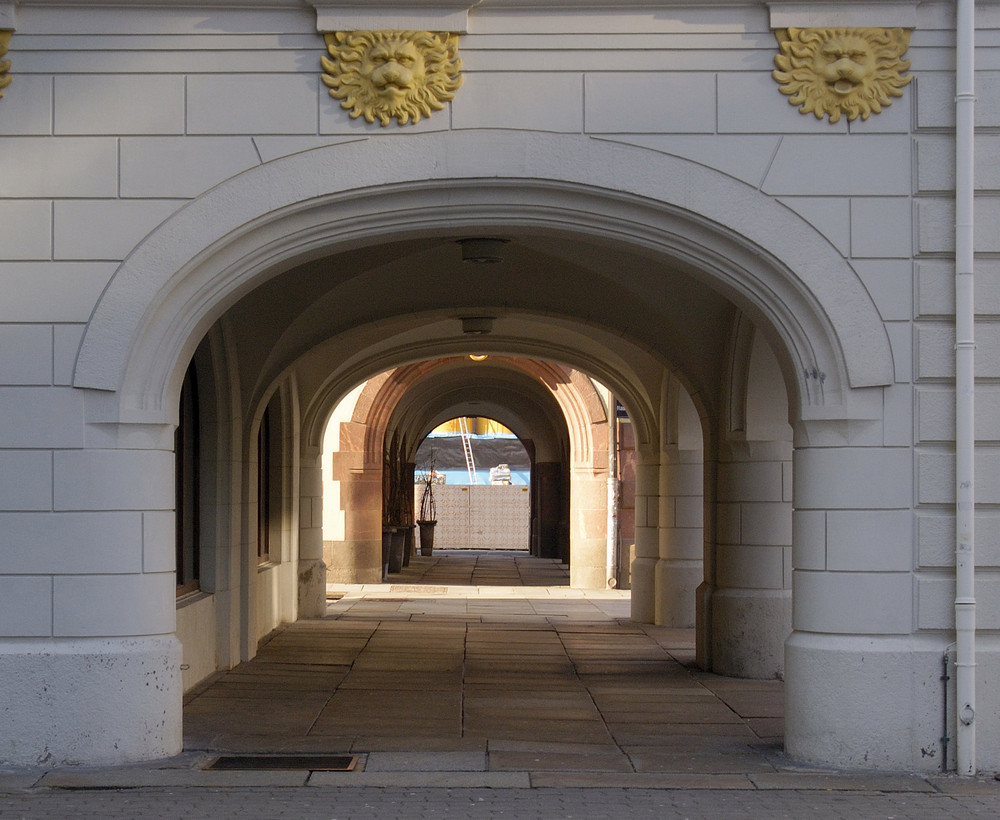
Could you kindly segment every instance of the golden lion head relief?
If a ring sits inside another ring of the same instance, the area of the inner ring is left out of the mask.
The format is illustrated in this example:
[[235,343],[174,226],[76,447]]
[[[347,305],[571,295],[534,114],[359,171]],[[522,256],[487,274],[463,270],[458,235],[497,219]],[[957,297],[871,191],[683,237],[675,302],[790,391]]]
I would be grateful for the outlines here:
[[452,100],[463,81],[458,53],[458,36],[453,34],[411,31],[354,31],[325,34],[330,59],[321,57],[324,73],[322,77],[332,97],[341,101],[341,107],[349,111],[352,118],[362,116],[371,124],[377,118],[384,127],[395,117],[399,125],[415,124],[435,111],[443,109],[445,102]]
[[801,114],[813,113],[819,120],[828,114],[830,123],[838,122],[842,114],[851,122],[860,116],[863,121],[892,103],[890,97],[902,97],[902,88],[913,78],[903,74],[911,64],[901,58],[909,46],[910,31],[899,28],[839,28],[805,29],[789,28],[775,32],[781,51],[774,59],[777,69],[771,74],[779,84],[781,93],[788,95],[790,104],[799,105]]
[[[3,96],[3,89],[10,85],[12,79],[8,72],[12,63],[8,60],[0,59],[0,98]],[[5,30],[0,32],[0,58],[4,56],[8,50],[11,32]]]

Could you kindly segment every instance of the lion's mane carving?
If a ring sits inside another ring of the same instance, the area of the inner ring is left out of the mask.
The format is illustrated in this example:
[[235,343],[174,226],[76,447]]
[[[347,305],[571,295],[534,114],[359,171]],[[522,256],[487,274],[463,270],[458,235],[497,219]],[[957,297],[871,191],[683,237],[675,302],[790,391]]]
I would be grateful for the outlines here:
[[910,31],[899,28],[837,28],[803,29],[790,28],[775,32],[780,48],[772,75],[791,104],[798,105],[802,114],[812,113],[820,120],[827,114],[831,123],[838,122],[842,114],[851,122],[860,116],[865,121],[872,112],[880,113],[883,106],[891,105],[891,97],[902,97],[902,89],[913,77],[904,74],[911,62],[901,59],[909,45]]
[[[12,63],[8,60],[0,59],[0,97],[3,97],[3,89],[7,87],[11,82],[12,78],[8,73]],[[3,58],[8,49],[11,31],[0,31],[0,58]]]
[[362,116],[371,124],[377,118],[384,127],[395,117],[399,125],[415,124],[453,99],[462,82],[457,35],[417,31],[354,31],[325,34],[329,58],[321,58],[324,71],[322,78],[332,97],[341,101],[341,107],[349,111],[352,118]]

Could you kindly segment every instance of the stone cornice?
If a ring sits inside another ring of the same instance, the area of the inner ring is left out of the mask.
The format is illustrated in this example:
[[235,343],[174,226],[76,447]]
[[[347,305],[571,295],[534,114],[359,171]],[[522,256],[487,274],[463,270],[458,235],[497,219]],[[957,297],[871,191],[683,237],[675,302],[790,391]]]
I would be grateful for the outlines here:
[[371,30],[419,30],[464,33],[468,31],[468,16],[470,8],[476,6],[482,0],[408,0],[384,3],[367,0],[334,0],[328,3],[313,3],[317,16],[317,29],[321,32]]
[[[430,8],[469,8],[528,11],[586,10],[590,11],[623,12],[673,8],[696,9],[700,7],[768,7],[773,15],[842,13],[853,15],[897,14],[902,9],[914,8],[920,3],[895,0],[842,0],[835,2],[804,0],[462,0],[335,0],[326,4],[308,0],[14,0],[0,3],[0,8],[18,6],[111,7],[190,8],[242,8],[247,9],[333,7],[348,9],[419,14]],[[1000,0],[977,0],[977,4],[996,5]],[[900,25],[891,21],[888,25]]]
[[767,3],[770,13],[771,27],[775,29],[791,28],[863,27],[900,28],[915,28],[917,24],[917,1],[887,0],[883,2],[862,2],[858,0],[841,0],[837,2],[809,2],[805,0],[771,0]]
[[[0,0],[0,27],[13,28],[15,7],[134,7],[173,9],[225,8],[238,9],[315,9],[320,19],[331,20],[330,13],[345,14],[344,19],[372,20],[398,18],[428,21],[436,18],[447,20],[447,15],[460,15],[473,9],[490,10],[570,12],[574,10],[607,13],[626,13],[676,8],[691,11],[700,8],[756,8],[769,10],[772,28],[842,26],[915,27],[916,10],[922,0],[737,0],[333,0],[326,2],[311,0],[5,0]],[[1000,4],[1000,0],[977,0],[977,5],[990,6]]]

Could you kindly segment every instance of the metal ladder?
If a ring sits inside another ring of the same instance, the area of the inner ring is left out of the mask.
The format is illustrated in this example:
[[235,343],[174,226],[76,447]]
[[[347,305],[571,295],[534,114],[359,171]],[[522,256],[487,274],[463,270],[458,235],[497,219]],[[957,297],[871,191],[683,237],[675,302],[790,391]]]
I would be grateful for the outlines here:
[[470,484],[474,485],[478,484],[476,472],[476,469],[466,417],[463,416],[459,418],[459,426],[469,479]]

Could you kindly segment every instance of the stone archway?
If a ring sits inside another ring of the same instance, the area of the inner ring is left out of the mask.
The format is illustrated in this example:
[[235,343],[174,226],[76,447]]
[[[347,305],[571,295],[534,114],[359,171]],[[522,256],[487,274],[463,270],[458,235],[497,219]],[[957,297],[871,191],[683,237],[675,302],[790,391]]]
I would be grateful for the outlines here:
[[[362,486],[380,487],[382,445],[391,429],[414,447],[438,423],[456,414],[472,399],[530,444],[537,479],[532,498],[537,544],[548,557],[561,557],[571,565],[572,586],[603,589],[606,583],[606,543],[592,519],[606,516],[607,447],[607,411],[592,382],[580,372],[554,363],[510,357],[494,357],[489,364],[476,364],[462,358],[453,357],[404,366],[370,380],[359,395],[351,420],[340,424],[340,442],[346,442],[333,457],[333,474],[344,499],[345,538],[340,547],[330,545],[341,557],[333,559],[337,580],[348,580],[359,573],[355,582],[375,579],[379,509],[373,492],[355,491]],[[367,538],[352,537],[367,532]]]
[[[209,328],[243,297],[285,271],[334,252],[370,246],[391,238],[404,240],[499,229],[570,237],[595,236],[678,270],[726,298],[751,317],[778,354],[796,417],[844,424],[856,414],[868,419],[869,402],[855,403],[858,388],[877,388],[892,380],[892,364],[886,334],[873,303],[853,270],[811,226],[774,200],[724,175],[675,157],[579,137],[499,132],[418,135],[405,140],[375,138],[287,157],[236,177],[184,207],[136,248],[110,282],[86,330],[75,371],[74,386],[87,390],[89,421],[141,426],[172,425],[185,363]],[[550,357],[591,372],[614,387],[633,408],[642,462],[637,475],[637,502],[646,512],[641,537],[655,539],[660,495],[656,403],[666,357],[609,328],[582,311],[554,317],[576,333],[569,344],[552,331],[553,317],[542,310],[498,342],[498,352],[541,358]],[[398,317],[387,313],[343,332],[361,340],[376,325],[381,340],[358,344],[359,355],[340,358],[326,384],[312,387],[312,396],[335,392],[389,366],[462,351],[457,341],[443,336],[433,341],[408,336]],[[825,453],[800,458],[807,500],[816,510],[837,502],[819,476],[833,462]],[[299,353],[291,334],[278,340],[260,383],[250,388],[257,403]],[[171,548],[164,532],[143,547],[160,561]],[[809,653],[821,657],[829,648],[799,641],[798,671]],[[801,696],[814,686],[812,671],[788,683]],[[446,320],[452,308],[428,305],[418,315]],[[808,588],[821,599],[835,588],[817,576]],[[699,407],[713,404],[702,383],[690,390]],[[862,453],[849,453],[835,467],[869,464]],[[148,466],[157,475],[170,467],[159,449]],[[697,354],[677,347],[679,373]],[[802,744],[824,734],[813,727]],[[629,360],[623,350],[647,352]],[[166,721],[179,726],[179,710]],[[809,622],[819,630],[821,613]]]
[[875,306],[858,276],[813,227],[771,198],[720,173],[680,158],[585,138],[513,132],[450,132],[399,139],[374,138],[285,157],[242,174],[195,199],[145,239],[122,265],[103,294],[84,335],[74,377],[76,387],[118,391],[120,419],[168,416],[183,373],[181,367],[213,320],[241,296],[294,261],[334,246],[351,246],[382,235],[407,235],[516,225],[599,233],[664,254],[694,267],[755,316],[788,353],[800,402],[810,406],[841,405],[849,387],[885,385],[891,380],[892,362],[887,337]]

